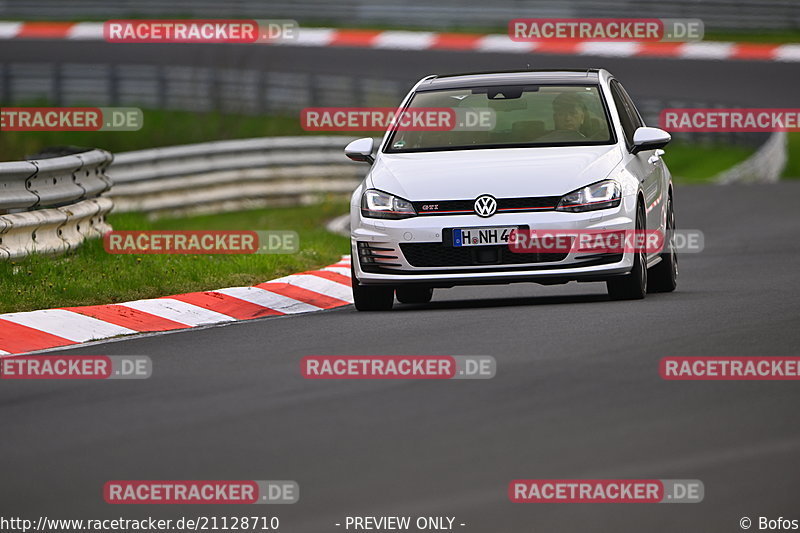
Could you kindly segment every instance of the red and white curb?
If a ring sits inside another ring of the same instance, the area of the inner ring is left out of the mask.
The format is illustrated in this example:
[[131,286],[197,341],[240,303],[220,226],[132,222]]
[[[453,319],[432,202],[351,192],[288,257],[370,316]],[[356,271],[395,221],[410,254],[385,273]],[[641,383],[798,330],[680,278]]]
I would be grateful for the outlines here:
[[4,314],[0,314],[0,359],[17,354],[140,333],[169,331],[265,317],[313,312],[352,304],[350,269],[350,256],[343,256],[339,262],[321,269],[294,274],[249,287],[236,287],[114,304],[63,308]]
[[[502,34],[474,34],[413,31],[389,31],[321,28],[301,28],[297,39],[286,41],[282,44],[302,46],[333,47],[339,46],[405,50],[456,50],[478,52],[503,52],[580,55],[607,57],[657,57],[683,59],[728,60],[754,60],[796,62],[800,61],[800,43],[776,44],[717,42],[659,43],[553,41],[545,42],[516,42]],[[22,22],[0,21],[0,40],[7,39],[103,40],[103,22]]]

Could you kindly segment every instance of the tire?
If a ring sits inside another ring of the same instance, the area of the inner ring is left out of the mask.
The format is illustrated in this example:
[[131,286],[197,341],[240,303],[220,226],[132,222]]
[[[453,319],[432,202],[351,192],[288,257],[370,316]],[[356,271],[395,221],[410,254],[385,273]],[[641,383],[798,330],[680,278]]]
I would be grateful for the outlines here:
[[383,311],[392,309],[394,298],[394,291],[392,287],[376,286],[365,286],[360,284],[357,279],[354,272],[354,268],[351,262],[351,281],[354,304],[357,310],[362,311]]
[[[628,300],[643,299],[646,295],[648,283],[648,274],[646,266],[646,248],[642,246],[642,249],[636,252],[634,256],[634,263],[631,272],[623,276],[616,277],[606,280],[608,293],[612,300]],[[636,223],[634,228],[638,231],[642,231],[646,228],[645,217],[641,203],[637,208]]]
[[410,304],[421,304],[428,303],[431,301],[433,293],[433,288],[419,287],[398,287],[396,290],[396,297],[399,302]]
[[674,237],[672,234],[675,229],[675,220],[672,199],[670,195],[667,211],[666,230],[669,239],[665,244],[666,248],[661,256],[661,261],[655,266],[649,270],[647,290],[650,293],[656,293],[671,292],[675,290],[677,286],[678,270],[678,259],[674,244]]

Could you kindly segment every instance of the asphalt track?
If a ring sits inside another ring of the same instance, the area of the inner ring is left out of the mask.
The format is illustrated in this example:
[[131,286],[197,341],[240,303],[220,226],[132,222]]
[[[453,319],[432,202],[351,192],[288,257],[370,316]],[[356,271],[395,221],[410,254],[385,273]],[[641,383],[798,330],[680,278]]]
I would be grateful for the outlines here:
[[607,68],[621,81],[634,99],[644,97],[667,101],[685,99],[689,102],[767,107],[791,107],[797,105],[798,64],[763,61],[734,61],[645,58],[617,58],[607,57],[442,51],[381,50],[364,48],[271,46],[267,45],[207,45],[115,44],[96,41],[55,41],[13,40],[0,42],[0,62],[34,62],[110,64],[213,66],[228,68],[249,68],[288,72],[313,72],[321,74],[344,74],[407,82],[409,88],[424,75],[497,70],[536,68]]
[[[679,291],[632,302],[609,302],[602,284],[457,288],[438,292],[429,306],[400,306],[390,313],[359,313],[350,308],[114,342],[60,352],[76,354],[150,355],[155,375],[148,381],[66,382],[3,382],[0,393],[2,423],[0,505],[5,515],[89,518],[227,514],[278,513],[289,532],[335,531],[346,514],[452,515],[467,525],[462,531],[699,531],[737,531],[740,516],[790,517],[797,513],[800,490],[800,426],[797,412],[800,390],[794,382],[665,382],[658,377],[658,359],[668,355],[773,356],[798,355],[800,307],[797,277],[800,182],[764,186],[702,186],[677,188],[676,203],[679,225],[705,231],[706,251],[682,257]],[[301,485],[301,501],[293,506],[253,507],[108,506],[102,502],[101,487],[109,479],[296,479]],[[490,354],[498,359],[497,377],[481,381],[309,381],[300,377],[300,357],[315,354]],[[701,479],[706,486],[705,502],[685,505],[511,504],[505,492],[510,480],[520,478],[616,478]]]
[[[0,382],[0,516],[68,518],[278,514],[287,533],[335,532],[346,515],[450,515],[468,532],[738,532],[740,517],[800,518],[800,423],[797,382],[665,382],[658,375],[658,361],[665,356],[799,356],[800,286],[797,282],[800,181],[772,185],[679,187],[675,193],[678,227],[704,230],[706,251],[681,257],[679,291],[632,302],[609,302],[602,284],[465,287],[438,291],[430,306],[399,306],[391,313],[357,313],[352,307],[119,341],[57,352],[74,354],[149,355],[155,364],[153,377],[147,381]],[[536,59],[542,66],[604,64],[641,95],[650,89],[702,95],[718,89],[733,101],[748,97],[764,106],[792,105],[791,93],[781,86],[798,67],[774,64],[580,59],[554,56]],[[112,479],[293,479],[301,485],[301,502],[290,506],[109,506],[102,501],[102,483]],[[318,355],[493,355],[498,362],[497,377],[483,381],[307,381],[300,376],[300,357]],[[642,478],[703,480],[707,496],[701,504],[511,504],[507,496],[508,482],[520,478]],[[435,61],[459,71],[486,68],[494,55],[401,52],[391,61],[349,66],[371,72],[424,73]],[[371,51],[286,50],[290,54],[347,61]],[[500,69],[520,60],[519,56],[497,56]]]

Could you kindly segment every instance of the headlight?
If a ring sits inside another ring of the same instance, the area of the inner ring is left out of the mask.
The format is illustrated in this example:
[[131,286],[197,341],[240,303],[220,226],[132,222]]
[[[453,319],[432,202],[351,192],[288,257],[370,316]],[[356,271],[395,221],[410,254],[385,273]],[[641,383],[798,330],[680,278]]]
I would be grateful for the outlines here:
[[378,190],[370,189],[364,192],[361,202],[361,210],[362,216],[369,218],[398,219],[406,218],[416,216],[416,212],[411,202],[384,192]]
[[610,208],[619,206],[621,201],[621,186],[614,180],[605,180],[574,191],[563,196],[556,208],[557,211],[582,212]]

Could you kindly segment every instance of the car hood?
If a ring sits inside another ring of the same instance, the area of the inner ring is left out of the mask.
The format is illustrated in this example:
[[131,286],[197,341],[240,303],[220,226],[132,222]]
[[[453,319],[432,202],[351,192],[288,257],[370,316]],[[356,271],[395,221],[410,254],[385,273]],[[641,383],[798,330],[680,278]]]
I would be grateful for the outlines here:
[[371,187],[391,193],[412,201],[472,199],[483,194],[499,197],[560,196],[583,186],[605,179],[622,160],[622,152],[617,145],[599,146],[487,149],[380,155],[370,172]]

